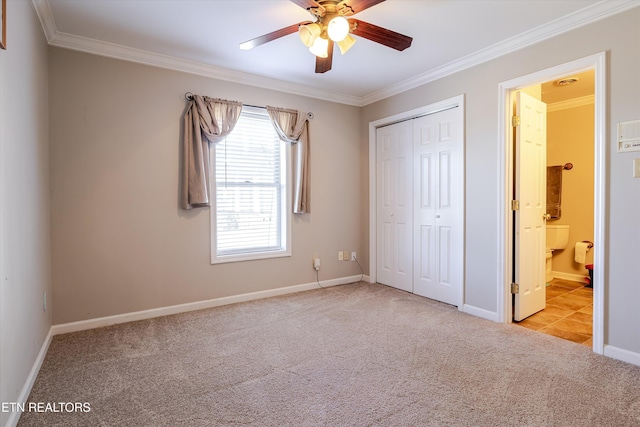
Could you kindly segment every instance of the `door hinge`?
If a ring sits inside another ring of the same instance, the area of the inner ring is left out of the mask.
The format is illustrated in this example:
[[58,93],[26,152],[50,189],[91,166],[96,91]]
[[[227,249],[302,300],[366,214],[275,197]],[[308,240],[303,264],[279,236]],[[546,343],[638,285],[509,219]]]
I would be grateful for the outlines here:
[[512,200],[511,205],[511,210],[515,211],[519,210],[519,200]]
[[516,127],[520,126],[520,116],[515,115],[513,116],[512,117],[512,127]]
[[512,283],[511,286],[511,293],[514,294],[518,294],[519,292],[519,284],[515,283]]

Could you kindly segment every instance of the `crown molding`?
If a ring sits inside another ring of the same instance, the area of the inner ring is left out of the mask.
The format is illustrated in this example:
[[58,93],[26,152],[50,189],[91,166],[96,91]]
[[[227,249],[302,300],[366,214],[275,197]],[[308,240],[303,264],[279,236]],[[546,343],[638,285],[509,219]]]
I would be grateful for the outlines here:
[[603,0],[586,8],[515,36],[431,70],[378,91],[373,92],[363,97],[362,102],[364,106],[431,82],[508,54],[564,33],[628,10],[640,6],[640,2],[633,0],[611,1]]
[[277,79],[269,78],[194,61],[187,60],[65,33],[58,31],[48,0],[31,0],[34,6],[49,45],[132,62],[268,89],[349,105],[362,107],[491,60],[513,52],[574,29],[631,9],[640,6],[638,0],[603,0],[588,7],[456,60],[426,72],[361,97],[322,90]]
[[548,104],[547,108],[547,112],[553,112],[573,108],[589,105],[593,105],[595,102],[595,95],[588,95],[580,97]]
[[360,98],[316,89],[306,86],[238,71],[165,55],[73,35],[57,32],[49,43],[50,45],[97,55],[151,66],[203,76],[288,93],[350,105],[359,105]]
[[194,61],[174,57],[75,35],[58,31],[49,4],[49,0],[32,0],[49,45],[53,46],[131,62],[233,82],[298,95],[349,105],[360,106],[362,98],[318,89],[277,79],[269,78]]

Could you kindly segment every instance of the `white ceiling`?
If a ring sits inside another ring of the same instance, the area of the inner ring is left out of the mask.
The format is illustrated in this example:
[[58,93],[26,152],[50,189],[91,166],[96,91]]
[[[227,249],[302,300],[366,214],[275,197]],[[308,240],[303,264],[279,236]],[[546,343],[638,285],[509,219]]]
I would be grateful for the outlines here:
[[361,106],[548,38],[568,30],[637,6],[637,0],[388,0],[354,15],[359,19],[413,37],[412,47],[400,52],[361,38],[347,54],[342,57],[336,48],[332,70],[324,74],[314,74],[315,58],[300,41],[296,33],[247,51],[239,49],[239,43],[292,24],[312,19],[308,12],[287,0],[33,0],[50,45],[57,46],[229,80]]

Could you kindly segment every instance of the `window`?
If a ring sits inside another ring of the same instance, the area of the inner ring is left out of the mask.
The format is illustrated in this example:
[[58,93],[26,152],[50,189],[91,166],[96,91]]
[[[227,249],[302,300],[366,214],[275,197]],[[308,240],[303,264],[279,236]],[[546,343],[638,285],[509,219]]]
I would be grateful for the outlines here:
[[237,123],[230,135],[212,149],[212,194],[211,225],[212,263],[230,262],[290,255],[290,188],[288,176],[290,153],[289,144],[281,141],[275,131],[265,110],[245,106]]

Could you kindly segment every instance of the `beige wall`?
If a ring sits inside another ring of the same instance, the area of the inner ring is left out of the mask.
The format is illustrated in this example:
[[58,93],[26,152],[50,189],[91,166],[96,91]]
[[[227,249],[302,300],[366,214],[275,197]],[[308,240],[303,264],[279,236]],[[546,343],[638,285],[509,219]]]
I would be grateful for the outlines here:
[[[608,219],[605,225],[606,241],[603,248],[607,262],[605,292],[605,344],[640,354],[640,321],[636,302],[640,300],[640,264],[638,260],[640,248],[640,179],[632,179],[632,161],[639,153],[616,153],[616,123],[640,118],[640,52],[638,42],[640,38],[640,8],[635,8],[610,18],[591,24],[406,92],[364,107],[362,112],[360,147],[363,153],[368,151],[368,123],[406,111],[463,94],[466,102],[465,237],[465,303],[488,313],[497,313],[497,291],[504,285],[498,282],[498,272],[505,260],[498,259],[499,217],[504,202],[500,200],[499,175],[500,168],[498,140],[498,84],[600,52],[607,52],[607,120],[606,129],[608,149],[605,174],[607,178],[605,195],[608,205]],[[367,191],[368,169],[362,165],[363,192]]]
[[[562,195],[562,206],[561,219],[547,224],[562,224],[570,226],[568,247],[564,250],[553,251],[553,270],[557,272],[586,276],[587,271],[582,264],[577,264],[574,260],[576,242],[586,240],[594,242],[594,104],[588,104],[583,106],[548,112],[547,133],[547,166],[568,164],[572,163],[574,168],[563,172]],[[593,263],[593,250],[587,253],[587,264]]]
[[[337,260],[337,250],[364,252],[359,229],[363,207],[360,191],[358,108],[60,49],[50,48],[51,168],[54,324],[62,323],[315,282],[316,276],[312,266],[312,253],[318,253],[321,258],[320,281],[360,275],[357,263]],[[186,106],[183,96],[186,91],[258,105],[272,105],[314,112],[315,118],[310,124],[312,214],[293,217],[293,257],[210,265],[209,209],[185,211],[178,208],[178,185],[182,115]]]
[[[47,45],[31,2],[21,1],[7,1],[7,50],[0,50],[0,308],[0,402],[20,402],[22,390],[51,325],[51,306],[43,312],[43,293],[50,293],[49,163],[48,124]],[[15,423],[18,414],[0,411],[0,426]]]

